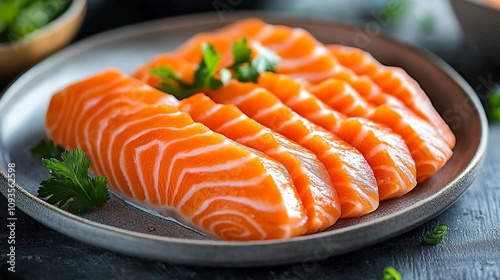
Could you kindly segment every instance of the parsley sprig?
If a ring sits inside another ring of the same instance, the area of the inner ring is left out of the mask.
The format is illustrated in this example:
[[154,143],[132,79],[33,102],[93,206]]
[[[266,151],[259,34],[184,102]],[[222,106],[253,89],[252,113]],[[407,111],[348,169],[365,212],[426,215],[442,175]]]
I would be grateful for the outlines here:
[[279,56],[270,50],[265,48],[258,44],[254,45],[258,54],[255,59],[251,60],[251,49],[247,46],[247,41],[244,37],[244,39],[237,41],[233,44],[232,51],[234,62],[229,68],[234,70],[236,80],[243,82],[257,82],[260,73],[268,71],[271,72],[276,72],[276,66],[279,60]]
[[52,158],[61,159],[61,155],[65,150],[62,146],[56,145],[53,141],[44,139],[40,141],[40,142],[30,149],[31,154],[43,158]]
[[276,72],[276,65],[279,60],[279,56],[258,44],[254,46],[257,52],[256,58],[251,59],[252,50],[248,45],[248,41],[244,38],[234,42],[232,48],[232,53],[234,60],[233,64],[227,67],[217,71],[221,58],[219,54],[211,44],[203,44],[203,56],[194,74],[193,83],[189,84],[185,83],[171,68],[163,66],[159,66],[150,70],[148,74],[162,78],[159,86],[160,90],[167,92],[173,95],[178,99],[182,99],[190,96],[205,87],[211,89],[217,89],[229,82],[233,75],[238,80],[242,82],[256,82],[261,72],[269,71]]
[[424,242],[430,245],[435,245],[441,242],[443,239],[447,231],[447,227],[443,225],[439,226],[438,226],[431,232],[426,233],[423,238]]
[[[107,186],[107,177],[90,177],[88,171],[91,165],[91,161],[87,158],[84,151],[80,149],[76,149],[72,151],[66,151],[61,147],[48,140],[44,140],[30,150],[33,154],[42,156],[42,161],[43,165],[48,168],[52,177],[41,182],[41,186],[38,191],[38,197],[44,199],[49,203],[61,207],[67,204],[68,211],[75,213],[86,213],[96,207],[102,207],[110,198]],[[51,158],[43,158],[46,156]]]
[[173,95],[178,99],[183,99],[195,93],[200,89],[205,86],[209,87],[211,89],[217,89],[222,85],[222,81],[216,78],[215,75],[218,65],[221,59],[219,55],[212,45],[206,43],[203,47],[203,57],[199,64],[197,69],[194,74],[194,82],[190,84],[185,83],[171,68],[160,66],[149,71],[150,75],[161,77],[162,80],[159,86],[160,89]]

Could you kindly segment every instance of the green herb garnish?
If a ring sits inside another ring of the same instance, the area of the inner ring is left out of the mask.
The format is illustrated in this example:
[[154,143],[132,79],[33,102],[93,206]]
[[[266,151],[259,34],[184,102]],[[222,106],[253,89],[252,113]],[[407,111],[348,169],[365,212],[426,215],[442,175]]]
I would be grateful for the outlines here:
[[38,191],[38,197],[44,199],[49,203],[61,207],[67,203],[68,210],[73,213],[84,213],[89,211],[95,207],[101,207],[110,199],[107,187],[107,177],[101,177],[91,178],[88,173],[91,162],[85,155],[84,151],[80,149],[76,149],[70,152],[66,151],[61,154],[61,160],[53,158],[47,159],[42,159],[42,163],[48,168],[51,174],[51,178],[41,182],[41,186]]
[[188,84],[182,81],[182,80],[171,68],[160,66],[149,71],[149,74],[160,77],[162,80],[159,86],[160,89],[173,95],[178,99],[183,99],[197,92],[203,87],[207,87],[211,89],[217,89],[223,84],[222,81],[214,77],[216,73],[217,67],[221,59],[219,55],[212,45],[208,44],[203,46],[203,57],[199,64],[197,69],[194,74],[194,80],[192,84]]
[[394,30],[402,26],[407,15],[411,10],[412,1],[408,0],[400,0],[392,3],[388,1],[386,7],[381,10],[380,12],[372,14],[379,24],[389,29]]
[[239,67],[235,69],[235,77],[238,81],[245,82],[256,82],[260,74],[255,67],[249,66],[250,65],[245,65]]
[[401,276],[397,270],[390,266],[389,266],[385,268],[384,269],[382,279],[383,280],[400,280],[401,278]]
[[42,139],[40,142],[30,149],[31,154],[35,156],[39,156],[42,158],[52,158],[61,159],[61,155],[65,150],[64,148],[58,145],[57,145],[51,140]]
[[276,72],[276,66],[279,60],[279,56],[275,53],[265,48],[258,44],[254,44],[258,55],[251,61],[251,49],[247,46],[247,41],[245,38],[235,42],[232,48],[232,52],[234,59],[234,63],[229,68],[234,70],[236,80],[243,82],[257,82],[260,73],[268,71],[271,72]]
[[431,34],[435,32],[436,28],[436,17],[432,14],[428,12],[423,15],[423,16],[420,20],[420,28],[426,33]]
[[248,47],[246,38],[242,39],[234,42],[232,48],[232,54],[234,58],[234,62],[233,63],[229,68],[233,68],[233,69],[243,64],[250,62],[251,58],[251,54],[252,50]]
[[490,120],[495,121],[500,121],[500,86],[496,86],[490,91],[487,102],[488,103]]
[[429,232],[425,234],[423,239],[425,243],[429,244],[430,245],[435,245],[441,242],[446,234],[447,228],[446,226],[438,226],[431,232]]
[[[160,66],[150,70],[148,74],[162,78],[158,88],[173,95],[178,99],[182,99],[190,96],[205,87],[211,89],[217,89],[230,81],[233,75],[238,80],[242,82],[256,82],[261,72],[270,71],[274,72],[279,58],[276,54],[265,48],[256,44],[257,56],[252,61],[251,56],[252,51],[248,46],[246,38],[233,42],[232,51],[234,61],[232,65],[217,72],[217,67],[221,60],[220,56],[212,45],[206,43],[203,47],[203,56],[194,75],[193,84],[186,84],[171,68]],[[216,78],[218,75],[220,79]]]

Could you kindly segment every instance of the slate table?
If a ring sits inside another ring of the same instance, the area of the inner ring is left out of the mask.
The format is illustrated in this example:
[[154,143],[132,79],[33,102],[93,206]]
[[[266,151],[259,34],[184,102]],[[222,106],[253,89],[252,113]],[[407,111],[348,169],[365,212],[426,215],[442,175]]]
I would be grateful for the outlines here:
[[[121,255],[82,243],[48,228],[18,211],[16,238],[17,272],[13,274],[6,272],[7,232],[3,227],[0,232],[0,279],[121,279],[125,280],[154,279],[380,279],[383,270],[387,265],[396,268],[404,279],[500,279],[500,149],[496,148],[500,141],[500,124],[491,123],[487,157],[477,178],[466,193],[450,208],[429,222],[402,235],[372,247],[322,261],[313,266],[293,265],[239,269],[198,267],[175,265]],[[474,47],[465,43],[458,24],[447,1],[434,1],[432,6],[414,1],[414,5],[404,18],[409,24],[404,22],[395,27],[390,25],[388,31],[403,39],[427,48],[445,60],[461,74],[482,98],[488,88],[500,83],[500,67],[480,58]],[[186,9],[177,11],[170,6],[167,14],[137,1],[89,1],[88,17],[77,40],[97,32],[117,26],[193,10]],[[259,9],[286,11],[304,16],[329,18],[356,24],[361,27],[368,22],[373,21],[378,11],[384,11],[382,6],[361,7],[358,0],[344,5],[339,1],[324,1],[321,6],[310,5],[312,1],[299,0],[287,2],[273,1],[259,4]],[[435,246],[423,244],[422,235],[438,225],[447,225],[449,229],[443,242]],[[3,225],[7,217],[7,205],[5,197],[0,197],[0,219]],[[242,3],[240,6],[220,8],[207,6],[198,9],[212,9],[218,14],[245,7]]]

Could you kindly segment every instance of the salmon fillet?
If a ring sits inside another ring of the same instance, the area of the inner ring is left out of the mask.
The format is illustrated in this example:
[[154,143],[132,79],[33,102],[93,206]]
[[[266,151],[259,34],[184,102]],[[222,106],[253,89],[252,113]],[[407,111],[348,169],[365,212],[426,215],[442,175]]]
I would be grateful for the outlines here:
[[203,124],[214,131],[220,133],[233,140],[249,147],[263,152],[284,165],[289,172],[308,215],[308,234],[323,230],[334,224],[340,215],[340,205],[337,193],[333,187],[330,177],[323,163],[319,161],[315,154],[281,135],[272,131],[245,115],[234,105],[217,104],[203,93],[199,93],[182,100],[179,106],[180,110],[189,114],[194,120]]
[[342,65],[350,69],[359,75],[366,75],[385,92],[396,97],[404,103],[407,107],[412,109],[417,115],[425,120],[435,128],[439,133],[443,135],[451,149],[454,147],[456,140],[453,133],[432,105],[428,97],[417,82],[401,68],[386,66],[377,61],[371,54],[360,49],[338,45],[329,45],[328,48],[331,54],[333,54]]
[[[315,154],[328,170],[334,187],[338,194],[341,206],[341,218],[358,217],[374,211],[378,207],[379,201],[377,184],[372,170],[366,160],[358,150],[323,128],[302,117],[286,106],[270,92],[252,83],[244,83],[234,80],[217,90],[203,89],[204,93],[217,103],[236,105],[244,114],[272,130],[294,141]],[[176,70],[176,65],[191,63],[175,54],[162,54],[139,68],[135,73],[134,76],[148,82],[153,86],[159,86],[159,81],[150,77],[149,70],[159,66],[168,67],[178,74],[179,78],[184,80],[186,75],[190,77],[194,74]]]
[[[375,106],[365,101],[350,85],[343,81],[332,78],[310,88],[310,92],[328,105],[337,110],[350,116],[357,117],[363,117],[387,126],[396,133],[402,136],[416,164],[417,176],[417,181],[421,182],[425,180],[442,168],[447,161],[452,156],[453,152],[443,138],[438,135],[436,130],[423,120],[417,116],[411,111],[403,107],[385,105]],[[352,106],[345,106],[348,102]]]
[[416,169],[415,164],[405,143],[401,136],[394,133],[386,127],[362,118],[348,118],[344,115],[334,110],[306,90],[297,82],[286,76],[267,72],[260,75],[257,83],[271,92],[285,104],[302,116],[335,134],[360,151],[372,168],[377,182],[380,201],[399,197],[407,193],[416,186]]
[[207,95],[217,102],[225,104],[234,104],[247,115],[263,125],[294,141],[315,153],[319,160],[326,166],[339,197],[341,205],[341,218],[357,217],[374,211],[378,206],[378,192],[373,172],[361,153],[353,147],[331,133],[301,117],[279,101],[276,97],[266,90],[252,83],[243,83],[233,80],[226,86],[214,91],[207,90]]
[[214,237],[230,240],[254,240],[286,238],[306,233],[307,215],[289,173],[284,166],[264,154],[237,143],[192,120],[188,114],[179,111],[171,97],[115,70],[109,70],[69,86],[53,96],[46,114],[46,131],[54,141],[67,149],[82,148],[93,162],[91,170],[95,175],[107,176],[112,190],[125,199],[176,219],[181,222]]
[[[436,137],[443,139],[452,150],[455,144],[455,138],[448,126],[437,113],[424,93],[416,93],[413,83],[402,83],[399,75],[400,71],[384,68],[380,72],[380,76],[375,82],[368,76],[359,76],[349,68],[345,67],[332,53],[330,49],[316,40],[312,35],[303,29],[277,25],[271,25],[254,18],[239,21],[213,32],[202,33],[193,37],[176,49],[175,54],[193,63],[197,63],[201,58],[201,46],[205,43],[211,43],[222,56],[221,67],[232,64],[231,46],[234,41],[243,38],[247,38],[250,46],[261,45],[277,53],[281,58],[277,66],[277,73],[286,75],[295,79],[305,80],[313,84],[317,84],[331,78],[335,78],[347,82],[366,100],[376,106],[383,105],[413,109],[419,115],[427,115],[423,119],[437,131]],[[382,85],[388,92],[380,88],[378,84]],[[348,59],[344,59],[344,64],[348,64]]]

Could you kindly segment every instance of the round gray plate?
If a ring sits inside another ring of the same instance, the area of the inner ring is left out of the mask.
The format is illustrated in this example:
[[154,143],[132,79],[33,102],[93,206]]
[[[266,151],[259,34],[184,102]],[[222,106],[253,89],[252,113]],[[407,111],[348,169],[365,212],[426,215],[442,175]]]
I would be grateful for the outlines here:
[[0,155],[1,193],[7,196],[7,165],[11,162],[16,163],[16,207],[47,226],[79,240],[115,251],[148,258],[177,263],[219,266],[251,266],[277,264],[305,261],[341,254],[368,246],[410,230],[437,215],[456,201],[472,182],[483,159],[487,140],[487,123],[483,109],[474,92],[457,73],[438,59],[382,36],[363,35],[351,27],[327,22],[321,22],[260,13],[259,17],[269,22],[302,27],[308,30],[324,43],[341,43],[365,48],[385,64],[401,66],[419,82],[457,136],[457,144],[452,158],[441,171],[402,198],[382,203],[377,211],[361,218],[342,220],[324,232],[285,240],[250,242],[234,242],[211,240],[178,224],[146,213],[127,204],[115,197],[101,209],[85,215],[76,216],[35,198],[40,181],[47,178],[49,174],[37,159],[30,156],[29,148],[44,136],[44,113],[51,95],[70,83],[110,67],[115,67],[129,73],[159,53],[170,51],[197,32],[215,29],[237,19],[258,14],[233,12],[228,14],[222,22],[215,13],[174,18],[127,27],[95,36],[75,44],[44,61],[30,70],[13,83],[0,101]]

